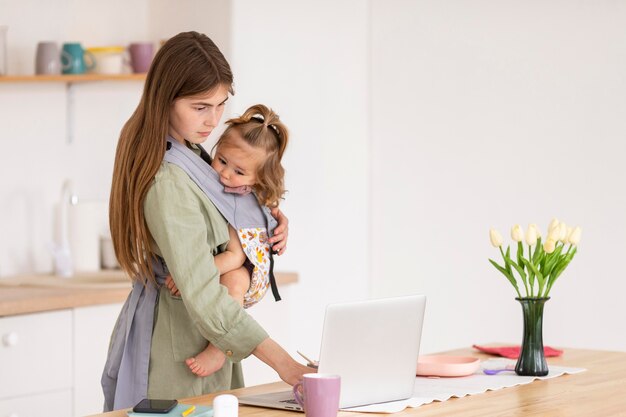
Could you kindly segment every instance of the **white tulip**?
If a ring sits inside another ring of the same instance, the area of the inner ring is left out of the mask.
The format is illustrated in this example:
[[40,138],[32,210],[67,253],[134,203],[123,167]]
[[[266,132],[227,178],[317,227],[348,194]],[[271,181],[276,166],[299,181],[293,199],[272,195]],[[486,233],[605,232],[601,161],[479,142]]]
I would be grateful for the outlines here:
[[558,240],[564,243],[567,241],[568,231],[568,227],[565,222],[561,222],[559,228],[559,236]]
[[544,242],[543,246],[544,250],[546,253],[553,253],[556,247],[556,240],[549,238]]
[[535,245],[537,242],[538,237],[537,235],[537,231],[536,226],[532,224],[528,227],[525,238],[526,242],[529,246]]
[[560,224],[560,222],[557,218],[553,218],[549,224],[548,227],[548,231],[549,231]]
[[503,238],[501,234],[495,229],[491,229],[490,228],[489,233],[491,244],[495,247],[500,247],[503,243]]
[[536,233],[537,237],[538,238],[542,237],[541,233],[537,225],[538,224],[531,223],[533,224],[529,224],[529,228],[534,228]]
[[554,225],[548,229],[548,234],[547,239],[551,239],[555,241],[559,240],[560,234],[560,224],[555,224],[557,225]]
[[568,238],[568,242],[573,245],[577,245],[580,241],[582,229],[578,226],[573,229],[573,230],[571,234],[570,234]]
[[523,230],[521,226],[519,225],[514,225],[511,230],[511,237],[514,241],[519,242],[523,241],[524,235]]

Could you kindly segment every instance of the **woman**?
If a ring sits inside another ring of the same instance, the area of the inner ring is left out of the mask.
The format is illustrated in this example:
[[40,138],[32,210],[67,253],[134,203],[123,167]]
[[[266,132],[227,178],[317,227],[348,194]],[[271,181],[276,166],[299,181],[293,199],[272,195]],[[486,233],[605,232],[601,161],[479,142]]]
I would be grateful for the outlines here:
[[[204,142],[219,122],[232,87],[233,79],[229,65],[220,51],[207,36],[194,32],[186,32],[171,38],[158,52],[147,75],[143,95],[137,108],[122,130],[116,154],[110,202],[110,226],[116,253],[121,266],[134,280],[133,289],[121,312],[114,330],[102,380],[105,397],[105,411],[133,406],[143,398],[180,398],[243,387],[240,361],[252,353],[273,368],[284,381],[293,385],[310,369],[296,362],[253,320],[219,283],[219,275],[213,257],[223,251],[229,239],[227,223],[211,202],[182,169],[163,161],[167,137],[185,144],[197,154],[202,153],[198,145]],[[218,371],[201,379],[188,370],[185,360],[206,347],[207,339]],[[287,219],[276,210],[279,226],[274,237],[274,249],[283,252],[286,244]],[[181,297],[173,296],[163,284],[168,273],[174,277]]]

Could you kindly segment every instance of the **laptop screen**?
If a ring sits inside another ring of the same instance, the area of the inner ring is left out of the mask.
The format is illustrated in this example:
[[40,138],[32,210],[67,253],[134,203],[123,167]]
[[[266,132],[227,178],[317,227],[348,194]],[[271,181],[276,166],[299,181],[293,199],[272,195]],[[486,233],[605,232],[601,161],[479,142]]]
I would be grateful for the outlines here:
[[326,310],[319,360],[319,373],[339,374],[342,378],[340,408],[404,399],[412,397],[425,307],[425,296],[421,295],[408,296],[329,305]]

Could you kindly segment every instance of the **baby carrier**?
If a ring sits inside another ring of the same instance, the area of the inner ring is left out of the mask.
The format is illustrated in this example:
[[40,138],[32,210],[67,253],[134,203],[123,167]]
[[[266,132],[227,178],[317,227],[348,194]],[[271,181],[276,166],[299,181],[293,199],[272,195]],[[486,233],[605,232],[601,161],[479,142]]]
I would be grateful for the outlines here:
[[213,203],[227,221],[237,232],[241,245],[249,263],[248,268],[251,272],[251,284],[244,297],[244,308],[248,308],[260,301],[270,286],[276,302],[280,300],[273,272],[273,260],[271,246],[268,240],[277,224],[267,207],[259,205],[258,201],[252,193],[246,194],[229,193],[224,191],[224,186],[220,183],[218,174],[210,165],[211,160],[210,156],[201,146],[197,145],[201,152],[200,156],[184,145],[168,136],[167,141],[167,150],[164,157],[164,161],[174,164],[184,170]]
[[[273,259],[268,239],[276,225],[276,221],[271,215],[266,207],[261,207],[253,194],[226,194],[217,174],[210,165],[210,155],[200,147],[201,156],[169,136],[164,160],[178,166],[186,172],[214,204],[226,219],[236,230],[251,267],[251,285],[245,297],[245,306],[249,307],[259,301],[270,286],[276,300],[280,300],[273,273]],[[131,407],[143,398],[147,397],[149,366],[155,307],[159,289],[154,285],[146,285],[136,282],[120,313],[113,332],[104,371],[101,379],[105,400],[104,411],[110,411],[116,409]],[[163,259],[153,259],[153,270],[157,284],[162,286],[169,273]]]

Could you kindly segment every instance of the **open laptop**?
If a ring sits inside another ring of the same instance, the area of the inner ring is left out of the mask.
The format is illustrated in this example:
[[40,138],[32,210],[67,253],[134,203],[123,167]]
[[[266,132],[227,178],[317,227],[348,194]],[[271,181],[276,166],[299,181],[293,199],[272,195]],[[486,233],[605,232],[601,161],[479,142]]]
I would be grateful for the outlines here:
[[[319,361],[319,373],[337,374],[341,376],[340,408],[346,408],[405,399],[413,395],[414,384],[426,299],[423,295],[407,296],[329,305],[326,309]],[[293,394],[292,390],[239,397],[239,404],[299,411],[304,411],[293,398]]]

